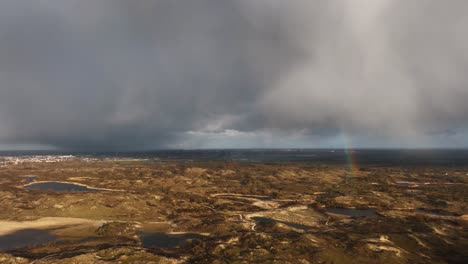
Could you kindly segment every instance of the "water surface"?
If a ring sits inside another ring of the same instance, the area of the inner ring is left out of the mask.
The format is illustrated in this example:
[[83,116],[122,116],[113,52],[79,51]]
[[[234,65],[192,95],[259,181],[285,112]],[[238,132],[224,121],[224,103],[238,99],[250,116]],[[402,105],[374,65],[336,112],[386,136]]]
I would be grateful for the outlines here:
[[413,187],[418,187],[418,185],[414,183],[398,182],[394,185],[396,185],[400,187],[410,188]]
[[26,229],[27,230],[22,230],[8,235],[0,236],[0,251],[5,251],[17,249],[45,244],[56,240],[56,236],[55,236],[44,230]]
[[192,233],[182,234],[169,234],[162,232],[156,232],[152,233],[146,232],[142,232],[139,236],[143,247],[148,248],[156,247],[163,248],[173,248],[182,246],[187,244],[190,240],[203,238],[204,236],[197,234]]
[[251,219],[257,222],[262,223],[275,223],[275,222],[287,225],[288,226],[298,229],[306,231],[311,229],[311,227],[295,223],[288,222],[284,221],[276,220],[271,218],[261,217],[252,217]]
[[42,182],[40,183],[34,183],[26,186],[23,188],[30,190],[38,190],[49,191],[68,192],[95,192],[99,191],[99,190],[88,188],[88,187],[70,183],[52,182]]
[[416,213],[423,214],[428,214],[438,216],[455,216],[455,214],[446,211],[440,210],[433,210],[423,209],[421,208],[416,210]]

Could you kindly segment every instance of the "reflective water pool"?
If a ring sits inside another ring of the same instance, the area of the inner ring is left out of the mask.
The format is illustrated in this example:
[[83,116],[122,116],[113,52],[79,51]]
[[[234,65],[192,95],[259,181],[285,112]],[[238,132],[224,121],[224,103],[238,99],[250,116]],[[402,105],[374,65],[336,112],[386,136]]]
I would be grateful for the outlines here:
[[169,234],[162,232],[156,232],[152,233],[144,232],[139,234],[140,239],[143,247],[150,248],[154,247],[167,248],[173,248],[182,246],[188,243],[190,240],[203,238],[204,236],[197,234],[190,233],[184,234]]
[[43,230],[29,229],[25,229],[27,230],[22,230],[8,235],[0,236],[0,251],[5,251],[17,249],[32,246],[44,244],[55,241],[56,237],[47,231]]
[[251,219],[257,222],[262,223],[273,223],[275,222],[287,225],[288,226],[298,229],[306,231],[312,229],[310,228],[312,227],[299,224],[283,221],[273,219],[264,217],[252,217]]
[[30,190],[45,190],[49,191],[68,192],[98,192],[99,190],[88,188],[88,187],[70,183],[52,182],[42,182],[38,183],[34,183],[26,186],[23,188]]
[[438,216],[456,216],[453,213],[441,210],[433,210],[423,209],[421,208],[416,210],[416,213],[423,214],[428,214]]

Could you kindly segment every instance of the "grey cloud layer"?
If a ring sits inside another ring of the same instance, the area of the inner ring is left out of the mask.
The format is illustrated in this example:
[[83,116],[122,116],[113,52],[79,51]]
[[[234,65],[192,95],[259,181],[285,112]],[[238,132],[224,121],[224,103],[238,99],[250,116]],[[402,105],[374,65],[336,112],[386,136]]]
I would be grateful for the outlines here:
[[67,0],[17,1],[0,1],[0,142],[42,144],[68,148],[122,148],[172,145],[198,131],[211,134],[228,131],[286,133],[293,130],[325,137],[344,131],[351,134],[400,138],[453,131],[463,133],[468,116],[468,25],[468,2],[460,0],[444,1],[363,0],[355,1],[262,0],[256,1],[239,0],[229,1],[205,0],[183,1]]

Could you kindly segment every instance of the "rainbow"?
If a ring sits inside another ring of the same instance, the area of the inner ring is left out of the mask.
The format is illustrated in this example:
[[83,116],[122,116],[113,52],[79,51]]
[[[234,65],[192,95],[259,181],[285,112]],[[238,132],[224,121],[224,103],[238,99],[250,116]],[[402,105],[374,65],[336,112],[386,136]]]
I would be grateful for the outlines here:
[[358,170],[359,166],[358,165],[355,157],[354,156],[354,151],[351,142],[350,138],[345,134],[343,132],[343,137],[344,149],[347,166],[348,173],[351,177],[357,175]]

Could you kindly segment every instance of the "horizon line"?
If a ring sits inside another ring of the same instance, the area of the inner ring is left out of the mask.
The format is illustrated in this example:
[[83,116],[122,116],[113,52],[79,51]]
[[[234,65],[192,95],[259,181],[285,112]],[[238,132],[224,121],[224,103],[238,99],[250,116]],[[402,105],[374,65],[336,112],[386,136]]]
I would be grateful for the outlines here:
[[166,148],[144,149],[121,149],[117,150],[109,149],[82,149],[84,150],[76,149],[8,149],[0,149],[0,153],[9,152],[71,152],[94,152],[98,153],[111,152],[123,153],[128,152],[147,152],[170,151],[220,151],[251,150],[292,150],[290,151],[299,150],[326,150],[330,151],[335,150],[468,150],[468,147],[356,147],[352,148],[340,147],[335,148],[331,147],[309,148],[297,148],[293,147],[289,148],[285,147],[279,147],[275,148],[273,147],[271,148]]

